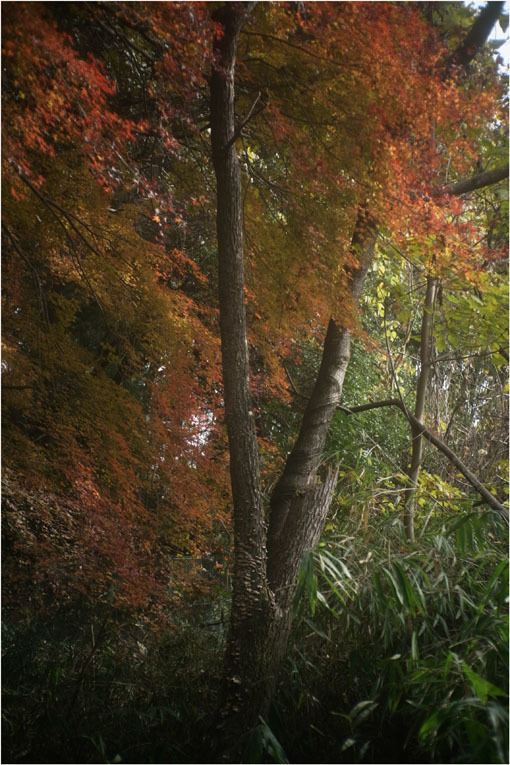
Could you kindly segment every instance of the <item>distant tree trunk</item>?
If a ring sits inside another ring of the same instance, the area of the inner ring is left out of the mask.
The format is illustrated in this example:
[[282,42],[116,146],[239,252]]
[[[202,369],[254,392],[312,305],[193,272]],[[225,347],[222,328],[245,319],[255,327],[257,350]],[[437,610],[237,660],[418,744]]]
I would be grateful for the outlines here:
[[427,388],[430,374],[432,350],[433,314],[437,285],[437,281],[433,276],[428,276],[421,328],[420,351],[420,371],[416,391],[414,416],[418,425],[412,425],[412,438],[411,461],[408,473],[410,485],[405,491],[404,498],[404,524],[408,541],[414,541],[414,523],[416,491],[423,455],[423,439],[419,425],[423,424],[423,417],[425,408]]
[[[430,275],[427,280],[427,286],[421,330],[420,368],[415,401],[414,423],[412,427],[413,440],[411,454],[411,462],[408,473],[410,484],[404,495],[404,523],[407,539],[414,541],[414,522],[416,490],[422,461],[423,441],[421,428],[426,400],[426,393],[431,363],[433,319],[432,314],[438,281]],[[468,33],[451,56],[446,61],[445,74],[450,74],[452,66],[466,69],[484,45],[494,25],[504,9],[504,2],[488,2],[478,15]],[[446,191],[453,195],[458,196],[500,181],[508,177],[508,165],[479,174],[473,177],[438,189],[437,194]]]
[[390,406],[394,406],[400,409],[406,417],[410,424],[414,428],[426,439],[440,451],[443,455],[447,457],[450,461],[468,481],[488,505],[498,512],[503,519],[508,522],[508,508],[499,501],[477,478],[448,446],[436,436],[425,428],[407,409],[400,399],[384,399],[386,400],[359,405],[352,407],[345,407],[341,406],[340,409],[349,415],[371,410]]

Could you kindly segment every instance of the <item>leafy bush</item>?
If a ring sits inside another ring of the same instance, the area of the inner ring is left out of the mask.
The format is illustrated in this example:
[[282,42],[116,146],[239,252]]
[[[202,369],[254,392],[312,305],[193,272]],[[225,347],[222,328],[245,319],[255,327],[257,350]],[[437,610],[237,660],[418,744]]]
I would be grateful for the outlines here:
[[[296,629],[286,682],[279,693],[280,714],[286,717],[297,694],[298,713],[292,751],[311,752],[319,746],[325,753],[320,761],[379,762],[506,762],[508,671],[507,577],[506,530],[503,523],[491,513],[471,513],[444,523],[433,521],[413,547],[407,546],[400,521],[377,518],[363,535],[355,528],[352,535],[333,533],[303,561],[297,610],[301,618]],[[300,732],[300,719],[309,717],[306,735]]]

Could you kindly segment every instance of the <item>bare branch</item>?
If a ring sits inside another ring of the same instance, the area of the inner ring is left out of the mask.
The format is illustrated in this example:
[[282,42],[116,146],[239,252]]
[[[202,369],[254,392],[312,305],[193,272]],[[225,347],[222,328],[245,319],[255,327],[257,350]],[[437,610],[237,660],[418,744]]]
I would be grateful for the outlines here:
[[483,172],[472,177],[444,187],[437,191],[439,193],[445,191],[455,196],[459,196],[497,183],[509,177],[509,165],[507,165],[487,171]]
[[294,394],[298,397],[304,400],[308,401],[309,397],[303,394],[298,390],[290,373],[286,365],[284,364],[283,363],[283,367],[289,380],[292,389]]
[[476,490],[487,504],[495,510],[508,522],[509,515],[508,508],[499,501],[477,478],[447,445],[424,427],[422,423],[408,411],[399,399],[388,399],[377,402],[372,402],[359,406],[350,408],[342,406],[338,408],[347,414],[351,414],[372,409],[390,406],[396,406],[402,411],[415,431],[425,438],[447,457],[458,469]]
[[255,111],[254,110],[262,95],[260,90],[247,115],[236,128],[233,135],[226,144],[224,148],[225,150],[229,148],[240,136],[242,131],[249,121],[258,115],[265,108],[265,104]]

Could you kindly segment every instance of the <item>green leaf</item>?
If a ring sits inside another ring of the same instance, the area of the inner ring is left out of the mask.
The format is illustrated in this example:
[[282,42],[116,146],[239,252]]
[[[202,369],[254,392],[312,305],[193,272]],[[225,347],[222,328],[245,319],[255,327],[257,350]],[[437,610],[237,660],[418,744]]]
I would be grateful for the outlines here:
[[444,681],[449,674],[453,660],[457,659],[457,655],[450,651],[447,656],[443,669],[442,674],[442,680]]
[[386,606],[387,599],[382,587],[381,579],[377,571],[374,571],[373,575],[373,579],[376,591],[380,601],[383,606]]
[[478,615],[481,614],[488,600],[497,581],[504,572],[506,572],[504,583],[505,585],[505,590],[507,589],[506,584],[508,573],[508,561],[502,559],[496,567],[487,585],[482,599],[478,607]]
[[273,757],[273,761],[277,763],[289,763],[289,761],[282,746],[272,731],[262,718],[260,717],[265,747],[269,754]]
[[486,703],[489,697],[506,697],[506,693],[502,690],[481,676],[468,666],[465,661],[462,661],[462,669],[476,696],[484,703]]
[[341,753],[348,749],[354,745],[355,745],[356,741],[354,738],[350,737],[346,739],[342,745],[341,749]]
[[418,593],[413,587],[406,573],[402,567],[398,562],[393,562],[392,566],[397,575],[401,587],[406,594],[407,602],[410,607],[416,607],[419,611],[425,604],[424,596],[418,585],[415,583]]
[[354,727],[357,727],[362,721],[366,719],[379,704],[372,700],[365,700],[355,705],[349,714],[351,720]]
[[434,711],[432,715],[429,716],[421,726],[419,730],[419,737],[422,741],[426,739],[428,735],[435,734],[440,724],[439,715],[438,711]]
[[318,635],[330,643],[330,639],[327,634],[318,627],[314,622],[307,618],[304,618],[304,622]]
[[324,550],[319,554],[319,562],[323,570],[326,568],[335,576],[339,579],[346,577],[352,580],[352,575],[347,567],[341,559]]
[[406,324],[411,317],[411,311],[407,309],[403,309],[396,313],[396,317],[401,324]]
[[282,746],[263,718],[260,716],[260,722],[253,730],[249,736],[244,755],[243,762],[254,763],[268,762],[267,756],[269,755],[274,763],[288,763],[289,761]]
[[411,641],[411,656],[414,661],[418,661],[419,659],[419,650],[416,632],[413,630]]
[[402,606],[409,608],[410,605],[407,592],[405,586],[400,579],[398,571],[391,571],[386,568],[382,568],[386,575],[398,600]]

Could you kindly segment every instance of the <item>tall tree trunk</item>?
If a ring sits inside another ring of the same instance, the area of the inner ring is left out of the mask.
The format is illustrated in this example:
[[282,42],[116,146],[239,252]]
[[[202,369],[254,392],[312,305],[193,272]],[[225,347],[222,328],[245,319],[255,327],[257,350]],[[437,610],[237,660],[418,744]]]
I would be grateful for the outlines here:
[[414,541],[414,520],[416,491],[423,454],[423,440],[420,427],[423,423],[423,417],[425,408],[427,388],[430,374],[432,349],[433,313],[437,285],[437,281],[433,276],[428,276],[421,328],[420,357],[420,372],[416,392],[414,417],[419,425],[412,425],[412,437],[411,463],[408,473],[410,485],[406,490],[404,496],[404,524],[408,541]]
[[222,25],[224,33],[217,36],[214,43],[215,60],[210,81],[211,105],[211,133],[212,155],[217,185],[217,222],[220,322],[225,412],[230,454],[230,470],[234,511],[234,552],[232,614],[225,661],[224,698],[220,715],[225,719],[232,718],[241,707],[246,717],[256,721],[259,711],[258,688],[264,662],[265,643],[271,603],[266,583],[265,525],[261,491],[258,450],[249,381],[249,358],[246,327],[240,169],[235,147],[234,78],[237,38],[250,5],[243,3],[230,3],[216,10],[213,19]]
[[[320,468],[329,425],[339,403],[350,350],[350,332],[338,318],[329,322],[320,371],[304,416],[299,436],[272,496],[268,535],[269,548],[266,554],[266,529],[261,496],[257,445],[249,382],[249,366],[245,308],[240,171],[235,146],[234,95],[234,74],[237,38],[249,6],[243,3],[230,3],[216,10],[213,17],[225,31],[215,39],[215,61],[211,77],[211,137],[213,161],[217,183],[217,223],[219,278],[219,293],[225,411],[230,453],[230,467],[234,513],[234,578],[231,620],[226,650],[223,687],[217,728],[223,744],[250,730],[267,711],[291,627],[292,607],[303,553],[318,542],[336,483],[337,469],[328,467]],[[360,265],[349,274],[351,293],[346,312],[350,314],[359,296],[375,244],[375,227],[364,213],[359,213],[351,245]]]

